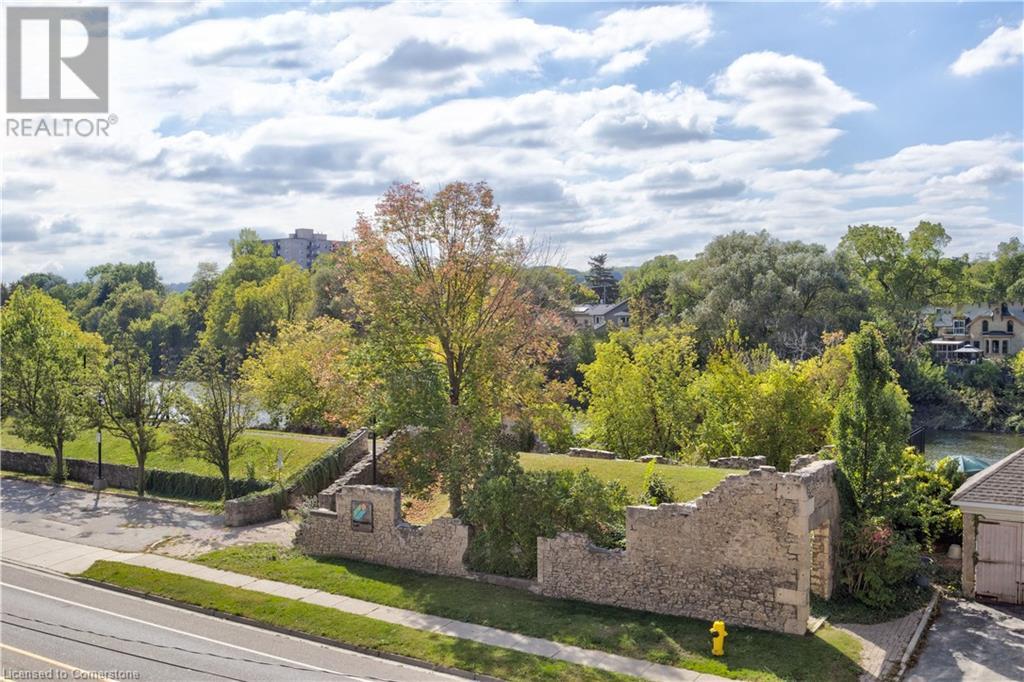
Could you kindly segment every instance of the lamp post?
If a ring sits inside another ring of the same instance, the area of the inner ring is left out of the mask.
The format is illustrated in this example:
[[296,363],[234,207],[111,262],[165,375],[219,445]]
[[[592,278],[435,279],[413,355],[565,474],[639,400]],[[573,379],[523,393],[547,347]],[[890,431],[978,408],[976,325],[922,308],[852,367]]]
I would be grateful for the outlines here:
[[[97,477],[93,483],[94,490],[99,491],[105,489],[107,485],[103,477],[102,452],[102,421],[98,419],[97,422],[96,441],[97,445]],[[101,409],[104,405],[104,399],[102,393],[97,396],[97,402]]]
[[377,485],[377,463],[376,426],[375,421],[370,433],[371,439],[372,469],[372,481],[373,485]]

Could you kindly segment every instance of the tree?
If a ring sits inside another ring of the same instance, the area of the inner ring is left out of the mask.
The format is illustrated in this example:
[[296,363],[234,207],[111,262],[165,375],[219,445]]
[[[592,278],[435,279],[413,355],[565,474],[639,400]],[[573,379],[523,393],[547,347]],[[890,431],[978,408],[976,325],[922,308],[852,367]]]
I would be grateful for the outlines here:
[[700,377],[692,386],[690,397],[699,413],[698,424],[694,434],[694,444],[701,459],[732,456],[765,456],[770,465],[786,470],[794,456],[815,451],[825,444],[830,414],[820,393],[798,366],[777,357],[768,347],[763,345],[751,351],[743,351],[740,337],[734,327],[717,345]]
[[107,427],[129,442],[135,456],[138,470],[137,493],[139,497],[144,496],[146,481],[146,461],[149,453],[158,448],[159,427],[168,420],[170,409],[176,394],[172,384],[166,381],[154,382],[149,356],[123,336],[115,342],[109,368],[100,381],[102,414]]
[[232,240],[232,262],[218,278],[205,313],[205,326],[200,343],[225,351],[230,350],[243,354],[251,343],[262,333],[273,333],[275,321],[281,317],[273,291],[266,286],[284,265],[283,259],[274,257],[272,246],[262,243],[257,233],[250,229],[242,229],[237,240]]
[[176,410],[180,415],[180,419],[171,423],[172,445],[184,455],[194,457],[215,466],[221,474],[223,482],[223,501],[229,499],[231,492],[230,466],[232,461],[257,444],[244,436],[245,430],[253,425],[257,411],[256,406],[237,375],[238,363],[233,355],[201,349],[187,360],[181,371],[182,376],[194,383],[197,392],[194,397],[182,394],[177,401]]
[[644,326],[655,323],[660,319],[669,318],[673,313],[668,297],[669,288],[674,279],[682,277],[687,269],[687,263],[672,255],[660,255],[625,273],[621,284],[622,294],[630,300],[630,321],[636,326]]
[[700,345],[706,353],[735,324],[741,336],[754,346],[767,343],[777,354],[794,359],[803,359],[818,351],[817,342],[823,332],[855,328],[863,316],[863,304],[840,263],[820,245],[780,241],[764,231],[757,233],[735,232],[715,238],[683,271],[672,278],[665,297],[668,307],[695,325]]
[[275,338],[261,337],[252,348],[252,352],[242,365],[242,374],[246,384],[263,408],[280,418],[291,428],[322,430],[329,428],[341,407],[348,399],[344,375],[353,340],[350,327],[346,323],[326,317],[307,322],[283,323]]
[[106,348],[99,336],[81,330],[61,303],[37,289],[17,288],[0,313],[0,343],[3,349],[3,366],[0,388],[5,418],[12,418],[12,432],[27,441],[49,447],[55,454],[54,480],[63,481],[64,461],[64,445],[89,424],[95,397],[90,391],[92,374],[101,371]]
[[601,303],[615,303],[618,299],[618,285],[612,270],[606,266],[607,254],[599,254],[589,259],[588,263],[589,269],[585,277],[586,285],[598,295]]
[[311,308],[313,300],[313,292],[310,285],[310,277],[308,272],[294,263],[285,263],[269,281],[267,287],[277,309],[276,319],[291,323],[307,317]]
[[[422,426],[406,449],[410,456],[396,461],[421,486],[440,480],[448,492],[453,515],[461,512],[464,494],[489,460],[502,410],[517,403],[516,388],[534,374],[553,352],[555,335],[562,323],[557,316],[538,307],[522,283],[531,250],[522,239],[513,239],[502,221],[491,190],[485,183],[471,184],[455,182],[428,198],[417,184],[395,184],[380,200],[372,220],[361,216],[356,227],[354,291],[358,307],[368,314],[368,356],[375,367],[375,389],[386,391],[385,406],[373,406],[374,418],[386,413],[396,426]],[[431,405],[443,401],[444,407],[431,416],[407,402],[410,387],[418,396],[437,390],[443,395],[421,400]],[[417,388],[408,384],[416,376]]]
[[910,352],[917,341],[923,322],[923,308],[928,305],[957,304],[967,293],[967,256],[952,258],[943,254],[951,239],[940,224],[921,221],[905,239],[896,228],[864,225],[850,227],[837,249],[840,256],[870,293],[873,318],[887,331],[891,332],[904,352]]
[[319,256],[313,264],[310,283],[313,293],[312,318],[327,316],[353,324],[358,323],[358,313],[350,286],[353,275],[352,254],[351,246],[346,244],[344,248]]
[[1024,245],[1020,238],[1014,237],[1008,241],[999,244],[994,257],[980,259],[971,265],[970,272],[975,296],[975,300],[995,303],[1024,301]]
[[607,342],[596,344],[596,360],[582,368],[586,395],[589,402],[587,413],[588,433],[593,440],[614,450],[623,457],[634,458],[648,454],[677,458],[692,426],[694,415],[687,392],[688,387],[697,378],[695,344],[685,329],[677,327],[669,329],[650,329],[641,334],[636,330],[626,329],[613,332]]
[[832,424],[832,436],[836,446],[838,464],[849,480],[857,496],[860,507],[870,514],[882,513],[888,489],[892,484],[901,466],[901,459],[910,431],[910,407],[904,391],[900,388],[881,334],[873,323],[866,323],[849,340],[852,363],[851,374],[838,402]]

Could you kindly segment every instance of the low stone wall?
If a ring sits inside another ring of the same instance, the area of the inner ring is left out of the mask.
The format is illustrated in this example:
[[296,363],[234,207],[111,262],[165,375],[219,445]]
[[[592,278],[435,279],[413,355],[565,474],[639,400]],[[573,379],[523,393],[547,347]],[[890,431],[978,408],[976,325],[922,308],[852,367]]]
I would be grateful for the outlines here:
[[808,521],[811,532],[811,591],[816,595],[825,599],[830,599],[836,587],[838,564],[838,545],[841,535],[841,509],[838,489],[835,483],[836,465],[832,460],[819,460],[817,455],[806,455],[793,459],[791,470],[801,475],[807,487],[809,495],[814,502],[814,507]]
[[709,461],[709,466],[716,468],[741,469],[753,470],[767,465],[767,461],[764,456],[744,457],[733,456],[729,457],[713,459]]
[[[425,526],[414,526],[405,522],[401,515],[401,492],[396,488],[350,484],[341,488],[335,495],[335,512],[325,508],[313,510],[303,522],[296,536],[295,544],[308,554],[349,558],[440,575],[470,577],[462,561],[469,544],[469,527],[457,519],[447,518],[437,519]],[[372,525],[358,529],[353,521],[353,502],[372,504]]]
[[[49,475],[51,466],[55,459],[52,455],[19,451],[1,450],[0,455],[0,469],[38,475]],[[103,464],[103,477],[108,486],[132,490],[137,489],[138,471],[136,467],[114,464]],[[65,458],[64,459],[69,480],[91,484],[98,478],[98,464],[93,461]]]
[[567,454],[571,457],[591,458],[600,459],[605,459],[612,460],[617,458],[616,453],[610,451],[586,448],[570,448]]
[[[245,526],[277,519],[286,505],[296,505],[306,498],[316,494],[319,486],[312,488],[307,476],[300,474],[297,480],[288,486],[282,491],[273,489],[227,501],[224,506],[225,525],[229,527]],[[367,449],[368,431],[361,429],[351,436],[347,442],[331,450],[329,456],[335,459],[332,464],[336,471],[346,471],[363,458]],[[309,466],[317,466],[316,461]]]

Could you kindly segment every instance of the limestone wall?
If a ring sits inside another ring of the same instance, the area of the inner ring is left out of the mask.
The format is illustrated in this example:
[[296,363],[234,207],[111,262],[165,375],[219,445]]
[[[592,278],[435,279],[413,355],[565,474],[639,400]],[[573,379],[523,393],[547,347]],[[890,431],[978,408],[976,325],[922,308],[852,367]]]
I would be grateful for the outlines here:
[[746,457],[735,456],[713,459],[709,461],[709,466],[716,468],[741,469],[756,469],[767,464],[766,457],[762,456]]
[[743,476],[731,476],[693,503],[627,508],[626,550],[616,551],[597,549],[581,534],[565,534],[538,541],[538,580],[542,594],[709,620],[722,619],[730,623],[797,634],[805,632],[809,608],[810,556],[809,518],[814,507],[800,474],[782,474],[767,466]]
[[[728,623],[796,634],[805,632],[812,584],[817,594],[830,595],[834,579],[833,529],[839,522],[838,496],[834,484],[835,462],[815,460],[794,473],[779,473],[772,467],[762,467],[741,475],[729,476],[718,486],[691,503],[627,507],[626,549],[613,551],[594,547],[585,535],[568,533],[538,540],[538,579],[529,588],[544,595],[709,620],[723,619]],[[454,519],[440,519],[420,528],[403,522],[398,489],[346,484],[335,492],[332,509],[326,507],[313,511],[297,533],[296,544],[308,554],[344,557],[442,575],[474,577],[462,564],[469,540],[469,527]],[[373,503],[372,533],[352,527],[352,502]]]
[[815,503],[809,522],[811,533],[811,590],[815,595],[827,599],[831,597],[836,585],[838,558],[838,544],[841,532],[841,513],[839,496],[835,481],[835,463],[830,460],[818,460],[813,456],[803,456],[794,460],[791,468],[802,476],[808,489],[808,493]]
[[[445,518],[437,519],[425,526],[414,526],[405,522],[401,515],[401,494],[399,489],[365,485],[349,485],[341,488],[335,495],[334,511],[324,508],[313,510],[303,522],[296,536],[295,544],[306,553],[319,556],[337,556],[440,575],[465,577],[469,575],[463,563],[469,540],[469,528],[457,519]],[[371,502],[373,518],[372,532],[354,529],[352,519],[352,506],[353,502]]]

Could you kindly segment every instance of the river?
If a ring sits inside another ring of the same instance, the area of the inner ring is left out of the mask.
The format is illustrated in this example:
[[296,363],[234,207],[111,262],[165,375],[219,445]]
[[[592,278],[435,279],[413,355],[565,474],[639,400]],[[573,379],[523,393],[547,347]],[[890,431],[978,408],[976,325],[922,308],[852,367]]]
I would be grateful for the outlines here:
[[925,455],[928,460],[935,461],[947,456],[966,455],[977,457],[990,463],[994,463],[1024,447],[1024,434],[999,433],[971,431],[930,431],[926,433],[925,446]]

